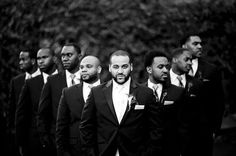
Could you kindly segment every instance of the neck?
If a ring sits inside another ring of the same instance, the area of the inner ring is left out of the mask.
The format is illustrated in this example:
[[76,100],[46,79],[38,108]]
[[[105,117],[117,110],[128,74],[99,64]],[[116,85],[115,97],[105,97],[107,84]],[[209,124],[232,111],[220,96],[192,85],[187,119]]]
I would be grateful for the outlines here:
[[25,71],[29,73],[30,74],[34,74],[32,73],[36,72],[37,68],[36,66],[33,66],[29,69]]
[[69,70],[68,71],[73,74],[77,72],[78,70],[79,72],[79,67],[76,67],[76,68]]
[[179,69],[175,66],[172,66],[172,69],[173,73],[178,74],[176,75],[180,75],[184,74],[182,71],[178,70]]
[[55,73],[56,67],[56,65],[54,65],[50,66],[46,71],[43,72],[49,75],[51,75],[54,71]]
[[151,76],[149,76],[150,83],[151,81],[153,84],[164,83],[158,80],[156,80]]

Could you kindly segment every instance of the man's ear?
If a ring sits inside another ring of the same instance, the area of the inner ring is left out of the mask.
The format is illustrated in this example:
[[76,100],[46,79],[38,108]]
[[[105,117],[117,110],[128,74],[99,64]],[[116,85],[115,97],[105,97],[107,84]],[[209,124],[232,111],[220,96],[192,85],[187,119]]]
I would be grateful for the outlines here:
[[36,59],[31,59],[32,66],[33,65],[37,64],[36,63]]
[[109,63],[109,72],[111,72],[111,65]]
[[152,68],[149,66],[147,67],[146,68],[146,69],[149,75],[150,74],[152,73]]
[[186,48],[188,47],[184,44],[183,46],[182,44],[182,48]]
[[177,58],[172,58],[172,62],[175,63],[177,62]]
[[102,70],[102,67],[100,66],[98,66],[97,70],[98,74],[100,74]]
[[131,71],[133,71],[133,64],[131,62]]

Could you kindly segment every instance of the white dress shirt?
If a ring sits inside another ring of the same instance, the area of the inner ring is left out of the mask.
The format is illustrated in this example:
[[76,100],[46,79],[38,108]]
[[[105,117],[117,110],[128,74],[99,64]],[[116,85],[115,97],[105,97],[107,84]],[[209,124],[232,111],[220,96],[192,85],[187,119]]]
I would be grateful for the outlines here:
[[[64,72],[66,73],[66,77],[67,87],[73,86],[72,85],[72,78],[71,77],[72,73],[71,73],[67,70]],[[79,84],[80,82],[80,71],[76,71],[78,72],[74,73],[75,77],[74,80],[75,84]]]
[[[44,85],[47,81],[47,77],[48,79],[49,74],[42,72],[43,79],[44,81]],[[56,70],[50,75],[54,75],[58,73],[58,70]]]
[[182,80],[183,81],[181,81],[184,87],[186,86],[186,78],[185,74],[181,75],[178,75],[174,73],[172,69],[170,69],[170,74],[171,84],[178,86],[180,85],[180,83],[177,77],[180,76],[181,76]]
[[120,123],[126,110],[127,106],[128,98],[129,94],[130,86],[131,79],[129,77],[129,80],[123,84],[121,85],[117,83],[113,80],[113,82],[112,97],[114,106],[117,117],[117,118],[119,122]]
[[161,83],[155,84],[150,81],[150,79],[148,79],[148,87],[152,89],[154,93],[156,89],[156,91],[158,95],[159,100],[161,97],[163,86]]
[[[113,83],[112,96],[114,106],[118,121],[120,123],[127,108],[129,92],[130,90],[130,86],[131,78],[129,78],[129,80],[123,84],[121,85],[117,83],[113,80],[112,79]],[[117,149],[115,156],[119,156],[119,149]]]
[[97,80],[97,81],[92,84],[91,84],[84,82],[83,83],[83,96],[85,103],[87,99],[92,87],[94,87],[100,85],[100,80]]
[[25,80],[35,77],[41,74],[40,69],[39,71],[39,67],[34,73],[30,74],[27,72],[26,73]]

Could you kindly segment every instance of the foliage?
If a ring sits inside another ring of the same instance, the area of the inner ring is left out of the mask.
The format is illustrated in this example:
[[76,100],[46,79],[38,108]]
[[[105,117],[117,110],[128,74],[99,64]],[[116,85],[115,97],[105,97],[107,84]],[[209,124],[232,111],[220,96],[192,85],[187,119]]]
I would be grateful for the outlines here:
[[143,57],[147,51],[155,49],[168,53],[174,48],[178,46],[179,38],[189,31],[195,31],[204,34],[203,39],[205,42],[205,50],[210,58],[214,62],[222,67],[229,77],[235,74],[235,45],[234,43],[236,27],[236,4],[235,0],[231,4],[226,3],[222,0],[195,1],[191,3],[173,3],[169,5],[162,5],[161,1],[153,0],[92,0],[88,1],[84,0],[1,0],[0,5],[1,22],[0,23],[0,39],[1,41],[0,54],[1,75],[0,76],[1,90],[0,99],[6,103],[10,79],[19,73],[18,66],[18,54],[21,49],[26,48],[36,50],[40,47],[47,45],[52,46],[59,54],[61,46],[66,42],[73,41],[79,43],[82,47],[83,52],[90,53],[99,56],[104,67],[105,71],[103,77],[107,76],[108,53],[118,49],[124,49],[130,51],[135,57],[134,68],[135,66],[134,77],[141,82],[145,79],[145,70],[142,63]]

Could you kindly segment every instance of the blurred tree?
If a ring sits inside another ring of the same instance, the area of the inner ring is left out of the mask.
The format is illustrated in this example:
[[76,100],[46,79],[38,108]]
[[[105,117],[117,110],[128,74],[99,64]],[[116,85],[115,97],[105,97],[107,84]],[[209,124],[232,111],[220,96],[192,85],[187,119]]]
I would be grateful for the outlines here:
[[[226,3],[224,0],[195,0],[191,2],[187,2],[179,0],[174,3],[170,1],[163,3],[163,0],[92,0],[88,1],[84,0],[0,0],[0,7],[1,20],[0,25],[0,61],[1,71],[0,78],[1,88],[0,99],[2,104],[6,104],[9,84],[11,78],[19,73],[18,66],[18,53],[23,48],[28,48],[36,50],[43,46],[51,46],[59,55],[61,47],[64,43],[73,41],[81,45],[83,53],[90,53],[99,56],[105,69],[102,76],[105,79],[108,74],[107,72],[108,54],[113,51],[119,49],[124,49],[129,51],[135,56],[134,69],[133,76],[140,82],[144,81],[146,77],[146,73],[142,63],[145,53],[150,50],[160,50],[168,53],[174,48],[178,46],[178,41],[186,32],[191,31],[200,32],[203,36],[206,54],[210,59],[224,70],[224,79],[231,84],[232,78],[235,78],[235,64],[236,56],[235,52],[236,45],[234,44],[236,27],[236,4],[235,0]],[[230,98],[235,97],[232,91]],[[229,89],[232,90],[232,84]]]

